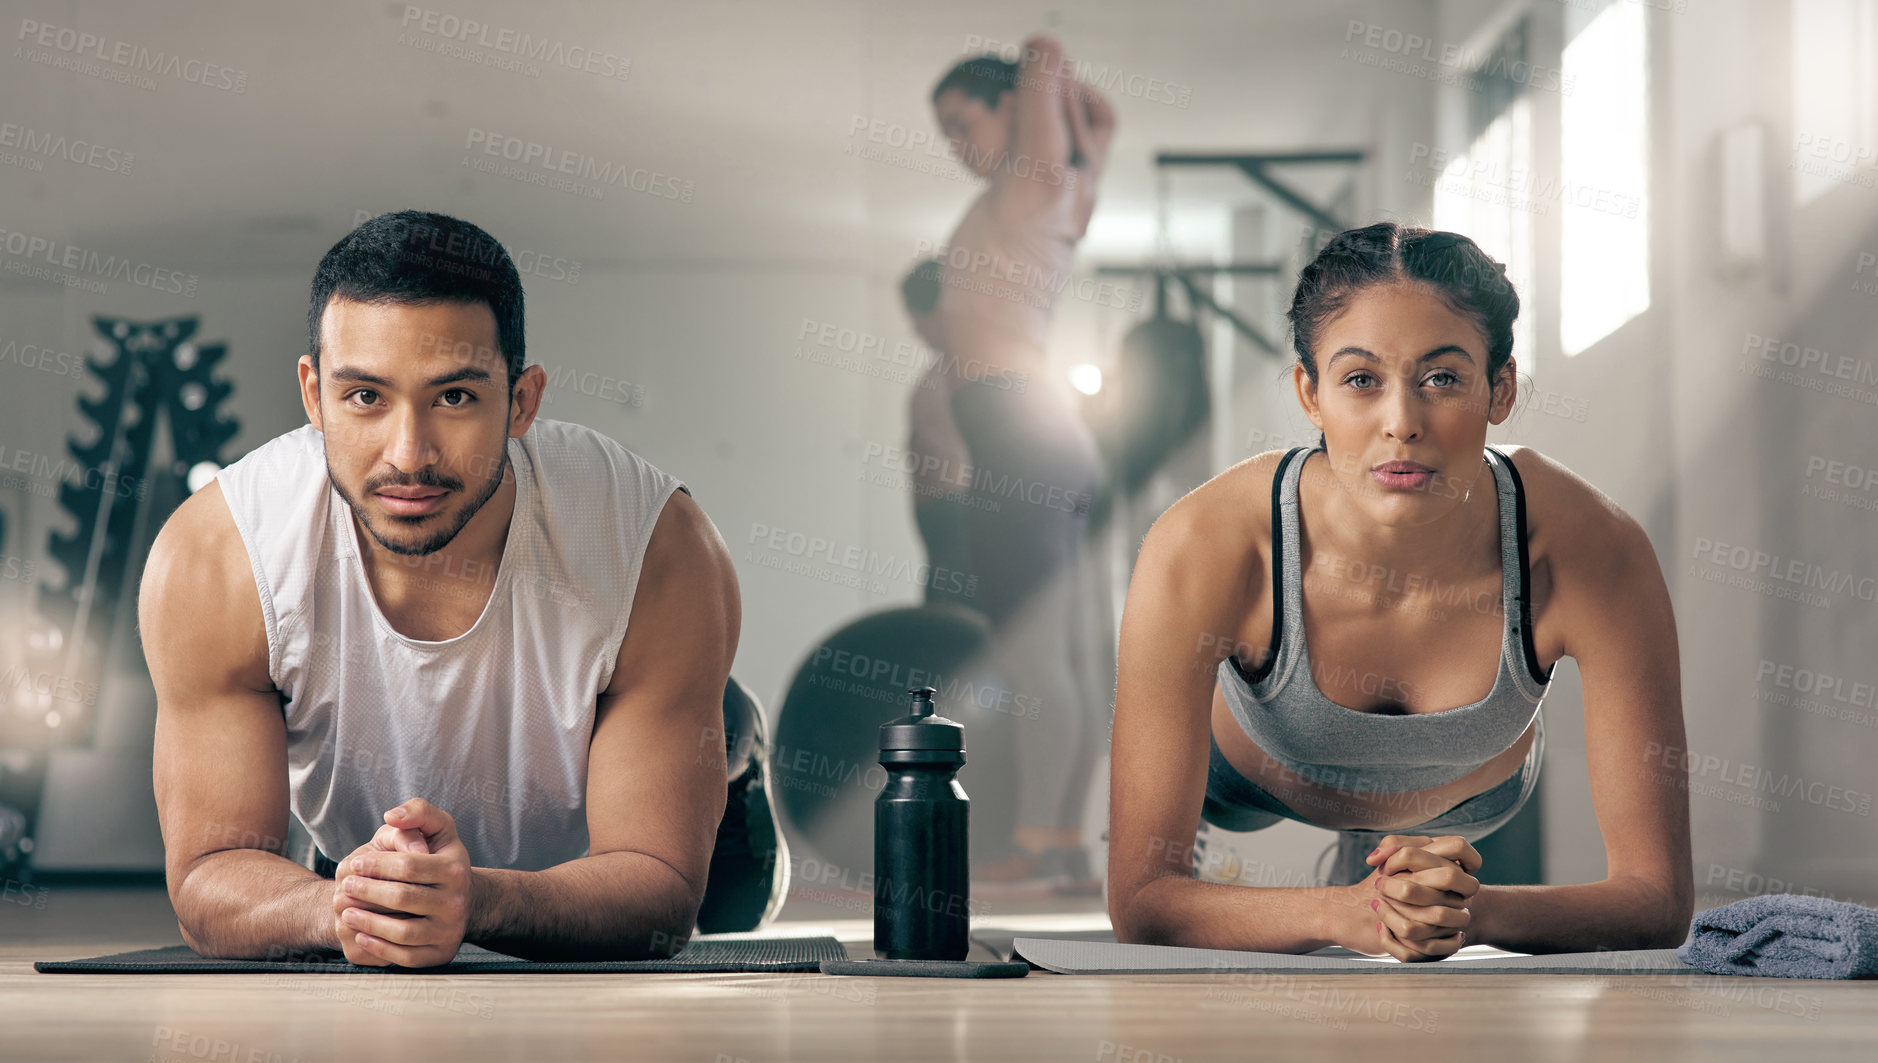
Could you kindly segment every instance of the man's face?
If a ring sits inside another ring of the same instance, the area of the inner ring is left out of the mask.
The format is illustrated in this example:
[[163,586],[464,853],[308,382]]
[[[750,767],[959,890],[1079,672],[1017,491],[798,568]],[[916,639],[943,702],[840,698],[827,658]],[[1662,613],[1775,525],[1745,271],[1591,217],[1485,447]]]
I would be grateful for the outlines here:
[[367,304],[334,297],[322,313],[320,374],[313,376],[310,356],[301,358],[301,389],[310,420],[322,431],[329,479],[374,539],[388,552],[413,556],[429,554],[446,546],[496,492],[507,469],[506,445],[514,423],[508,395],[506,357],[498,350],[494,314],[482,303]]
[[934,101],[935,116],[942,132],[948,138],[954,157],[979,176],[987,178],[1006,165],[1006,155],[1010,141],[1013,91],[1002,93],[997,108],[988,108],[983,101],[957,89],[948,89]]

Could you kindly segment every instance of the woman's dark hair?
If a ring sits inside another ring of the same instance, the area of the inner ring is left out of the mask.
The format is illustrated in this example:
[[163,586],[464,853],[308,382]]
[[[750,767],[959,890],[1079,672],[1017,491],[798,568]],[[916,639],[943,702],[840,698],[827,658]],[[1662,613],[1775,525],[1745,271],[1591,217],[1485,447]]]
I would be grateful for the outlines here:
[[524,297],[519,275],[508,253],[491,235],[472,223],[437,213],[410,210],[378,215],[360,224],[325,253],[313,278],[308,316],[310,354],[317,374],[321,351],[320,323],[325,308],[333,297],[364,303],[417,305],[446,302],[485,303],[494,314],[500,351],[506,356],[510,395],[525,366]]
[[931,102],[935,104],[943,93],[955,89],[964,93],[967,97],[982,100],[987,108],[995,109],[1001,96],[1015,87],[1019,64],[988,54],[959,62],[943,76],[932,91]]
[[[1294,348],[1313,386],[1319,381],[1315,352],[1318,336],[1325,323],[1343,311],[1354,294],[1374,285],[1414,280],[1432,287],[1453,312],[1474,322],[1487,340],[1487,379],[1495,386],[1512,353],[1512,326],[1519,313],[1519,298],[1502,265],[1466,236],[1387,221],[1341,232],[1329,242],[1301,272],[1287,317],[1292,329]],[[1326,443],[1321,432],[1318,447]]]
[[934,312],[942,292],[941,261],[935,258],[927,258],[916,264],[903,278],[900,287],[904,305],[909,314],[917,318],[925,317]]

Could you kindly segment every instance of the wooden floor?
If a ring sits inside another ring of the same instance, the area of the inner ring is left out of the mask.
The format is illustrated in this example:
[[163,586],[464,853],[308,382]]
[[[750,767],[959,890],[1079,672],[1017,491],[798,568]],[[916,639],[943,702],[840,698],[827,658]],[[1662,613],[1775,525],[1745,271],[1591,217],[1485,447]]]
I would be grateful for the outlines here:
[[[0,1060],[126,1060],[189,1063],[404,1060],[680,1059],[716,1063],[843,1059],[1072,1060],[1094,1063],[1171,1063],[1204,1059],[1486,1058],[1513,1063],[1587,1060],[1750,1060],[1756,1063],[1878,1059],[1878,983],[1669,976],[1398,975],[1386,977],[1058,976],[1036,971],[1022,980],[971,981],[783,975],[497,976],[41,975],[30,964],[180,942],[162,889],[67,886],[23,895],[16,886],[0,900]],[[800,904],[793,897],[783,916],[801,927],[833,927],[857,955],[868,955],[868,924],[846,905]]]

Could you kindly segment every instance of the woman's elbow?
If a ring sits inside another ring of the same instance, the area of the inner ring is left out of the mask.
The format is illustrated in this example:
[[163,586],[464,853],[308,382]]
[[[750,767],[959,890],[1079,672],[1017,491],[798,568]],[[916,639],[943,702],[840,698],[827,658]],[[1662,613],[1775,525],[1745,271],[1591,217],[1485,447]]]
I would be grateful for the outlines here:
[[1117,942],[1124,944],[1143,944],[1142,929],[1132,914],[1132,905],[1137,889],[1131,885],[1125,888],[1111,882],[1107,899],[1109,920]]
[[1692,892],[1672,900],[1654,935],[1655,944],[1645,947],[1664,948],[1675,948],[1687,940],[1694,913],[1694,903]]
[[1143,894],[1147,892],[1146,884],[1131,884],[1120,889],[1111,884],[1108,904],[1110,922],[1117,941],[1123,944],[1151,945],[1172,943],[1167,936],[1167,929],[1163,922],[1155,917],[1159,910],[1153,901],[1144,902]]
[[1643,916],[1638,929],[1635,948],[1672,948],[1681,944],[1687,937],[1694,910],[1693,883],[1672,882],[1666,883],[1647,883],[1653,903],[1639,905],[1636,910]]

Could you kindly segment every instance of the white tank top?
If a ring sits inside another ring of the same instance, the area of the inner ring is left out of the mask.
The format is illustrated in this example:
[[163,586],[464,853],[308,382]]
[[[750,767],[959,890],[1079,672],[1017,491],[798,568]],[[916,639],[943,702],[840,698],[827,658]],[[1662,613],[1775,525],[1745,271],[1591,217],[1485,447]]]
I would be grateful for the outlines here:
[[[291,809],[324,854],[337,861],[370,839],[390,807],[421,796],[451,814],[474,865],[536,871],[586,854],[589,842],[584,810],[590,741],[599,694],[610,681],[653,525],[679,481],[592,428],[539,418],[506,448],[517,487],[512,521],[488,603],[472,628],[455,638],[436,642],[408,638],[395,631],[372,596],[351,511],[328,480],[321,433],[310,425],[275,437],[217,475],[252,565],[266,626],[269,675],[283,697]],[[439,586],[477,586],[476,573],[438,570]]]

